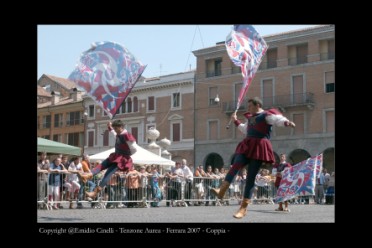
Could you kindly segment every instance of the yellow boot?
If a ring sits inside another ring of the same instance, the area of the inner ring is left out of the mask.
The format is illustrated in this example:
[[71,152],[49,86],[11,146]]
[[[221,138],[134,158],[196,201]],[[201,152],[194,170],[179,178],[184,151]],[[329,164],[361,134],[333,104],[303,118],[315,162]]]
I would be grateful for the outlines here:
[[95,191],[89,192],[85,192],[86,196],[90,197],[90,198],[94,199],[96,198],[98,193],[100,192],[102,188],[99,186],[98,186],[93,190]]
[[244,217],[246,215],[248,204],[250,203],[250,199],[246,198],[244,198],[241,204],[240,208],[236,214],[234,214],[234,217],[239,219]]
[[227,181],[223,181],[219,189],[213,188],[211,188],[210,192],[214,195],[218,197],[216,198],[222,199],[226,191],[229,187],[230,183]]

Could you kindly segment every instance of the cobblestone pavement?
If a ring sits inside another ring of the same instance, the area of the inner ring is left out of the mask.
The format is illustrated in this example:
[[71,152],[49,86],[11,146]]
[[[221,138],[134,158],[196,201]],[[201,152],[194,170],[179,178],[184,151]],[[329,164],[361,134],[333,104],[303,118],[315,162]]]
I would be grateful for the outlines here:
[[168,207],[164,206],[164,202],[159,208],[138,208],[104,209],[91,209],[87,203],[83,209],[63,209],[47,211],[48,210],[37,210],[37,222],[40,223],[131,223],[283,223],[288,222],[292,223],[309,222],[330,223],[335,222],[335,205],[289,205],[290,213],[274,211],[277,205],[265,204],[257,204],[249,205],[247,215],[241,219],[237,219],[233,218],[233,214],[238,210],[239,205],[235,204],[228,206],[210,206]]

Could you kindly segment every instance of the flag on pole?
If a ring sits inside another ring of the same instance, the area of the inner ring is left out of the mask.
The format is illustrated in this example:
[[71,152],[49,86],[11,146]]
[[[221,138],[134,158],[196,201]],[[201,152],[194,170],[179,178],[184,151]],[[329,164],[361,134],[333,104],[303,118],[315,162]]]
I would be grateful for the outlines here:
[[251,82],[260,64],[262,59],[266,52],[268,47],[265,41],[255,29],[252,25],[234,25],[233,29],[226,38],[226,42],[225,43],[228,54],[233,63],[237,66],[240,66],[243,78],[243,84],[238,97],[237,102],[237,109],[239,108],[243,99],[247,92]]
[[139,61],[123,46],[117,43],[111,42],[95,42],[90,49],[82,53],[74,71],[70,75],[68,79],[75,82],[78,88],[86,92],[108,115],[112,119],[120,108],[121,105],[131,91],[137,81],[140,77],[146,67]]
[[315,195],[315,189],[316,179],[322,171],[323,163],[323,153],[315,156],[301,162],[295,165],[290,168],[285,169],[282,173],[282,178],[280,182],[280,185],[277,191],[277,195],[274,200],[276,202],[283,202],[298,196]]

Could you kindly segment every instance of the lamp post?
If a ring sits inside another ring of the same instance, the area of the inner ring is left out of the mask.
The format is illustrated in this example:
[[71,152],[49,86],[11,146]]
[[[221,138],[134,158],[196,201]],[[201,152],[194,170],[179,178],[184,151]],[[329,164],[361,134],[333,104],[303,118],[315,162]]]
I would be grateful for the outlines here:
[[86,141],[87,137],[86,133],[87,127],[87,118],[88,114],[87,111],[84,111],[83,116],[84,114],[84,129],[83,133],[84,131],[83,139],[84,143],[83,141],[83,156],[85,153],[85,146],[87,142]]

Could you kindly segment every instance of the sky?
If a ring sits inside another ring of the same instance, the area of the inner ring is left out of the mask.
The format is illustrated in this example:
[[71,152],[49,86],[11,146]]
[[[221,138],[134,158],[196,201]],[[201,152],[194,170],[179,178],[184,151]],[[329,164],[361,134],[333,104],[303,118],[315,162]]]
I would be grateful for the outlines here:
[[[225,41],[226,37],[232,29],[232,25],[38,25],[37,43],[38,65],[38,79],[44,74],[67,78],[74,69],[81,53],[89,49],[93,42],[102,41],[111,41],[119,43],[124,46],[140,61],[147,66],[142,76],[147,78],[188,71],[196,67],[196,58],[191,51],[213,46],[218,42]],[[315,25],[253,25],[262,36],[311,27],[317,26]]]

